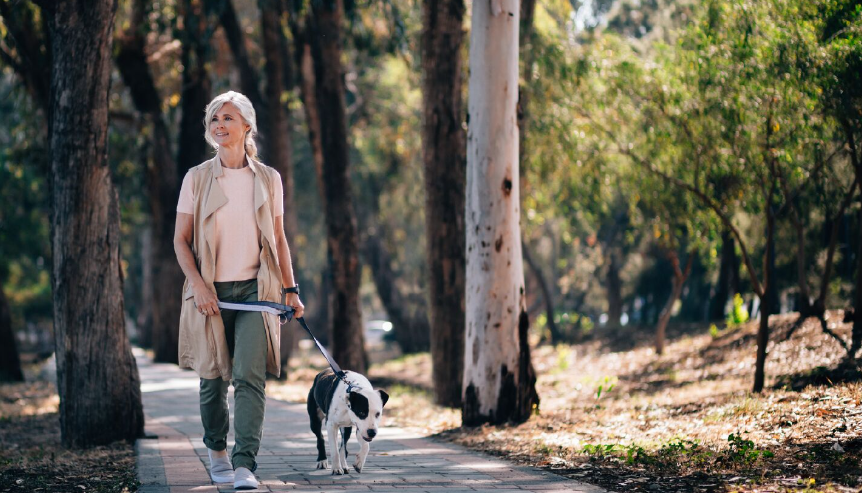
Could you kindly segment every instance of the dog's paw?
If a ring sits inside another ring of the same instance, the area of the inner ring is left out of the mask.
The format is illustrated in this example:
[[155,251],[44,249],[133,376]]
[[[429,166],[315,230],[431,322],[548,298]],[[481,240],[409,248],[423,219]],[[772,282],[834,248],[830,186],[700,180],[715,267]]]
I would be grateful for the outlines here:
[[362,468],[362,464],[361,466],[358,461],[353,464],[353,468],[358,472],[356,473],[361,473]]
[[329,465],[328,460],[321,460],[316,463],[316,469],[325,469],[329,468]]
[[343,475],[348,473],[347,469],[343,469],[339,466],[335,466],[332,470],[332,475]]

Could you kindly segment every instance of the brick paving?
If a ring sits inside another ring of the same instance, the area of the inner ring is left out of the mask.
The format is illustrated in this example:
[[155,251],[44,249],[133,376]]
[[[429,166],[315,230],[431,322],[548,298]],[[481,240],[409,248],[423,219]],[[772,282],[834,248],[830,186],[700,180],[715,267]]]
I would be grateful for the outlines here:
[[[400,492],[404,493],[454,491],[506,493],[532,491],[545,493],[556,492],[600,493],[604,489],[573,481],[536,469],[516,465],[454,445],[431,440],[398,428],[384,426],[373,443],[363,472],[334,477],[329,470],[315,470],[316,450],[314,437],[308,426],[308,419],[304,404],[294,404],[268,399],[262,445],[257,459],[259,465],[256,474],[260,482],[260,491]],[[216,485],[209,479],[207,451],[203,443],[198,404],[198,378],[193,372],[180,370],[174,365],[155,364],[137,351],[142,388],[148,438],[139,440],[136,445],[138,476],[141,483],[139,493],[214,492],[233,491],[232,485]],[[349,445],[351,463],[360,446],[352,439]],[[228,447],[233,447],[233,435],[231,431]]]

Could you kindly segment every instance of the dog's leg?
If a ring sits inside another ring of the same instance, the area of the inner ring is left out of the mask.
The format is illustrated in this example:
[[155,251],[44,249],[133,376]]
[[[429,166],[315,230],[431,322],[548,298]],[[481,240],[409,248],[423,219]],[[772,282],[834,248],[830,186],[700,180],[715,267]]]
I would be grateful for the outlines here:
[[353,466],[356,471],[361,473],[361,472],[364,467],[366,459],[370,449],[370,444],[363,439],[362,439],[360,434],[357,434],[357,439],[359,442],[361,447],[359,452],[356,456],[356,459]]
[[316,437],[318,454],[316,468],[319,469],[325,469],[329,467],[326,454],[325,444],[322,433],[322,424],[323,414],[319,409],[313,395],[313,387],[307,398],[307,410],[309,417],[311,430]]
[[352,427],[345,427],[341,428],[342,435],[341,450],[346,461],[348,455],[347,445],[352,431]]
[[338,443],[338,427],[333,423],[327,422],[326,428],[331,454],[332,452],[332,475],[342,475],[347,473],[345,461],[339,450]]

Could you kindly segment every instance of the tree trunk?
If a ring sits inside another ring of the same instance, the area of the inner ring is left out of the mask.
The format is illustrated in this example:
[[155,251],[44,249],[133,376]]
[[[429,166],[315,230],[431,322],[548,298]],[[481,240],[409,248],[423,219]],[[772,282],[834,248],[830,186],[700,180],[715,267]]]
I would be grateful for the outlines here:
[[349,156],[341,41],[343,4],[341,0],[325,0],[320,2],[311,2],[312,10],[310,29],[315,78],[315,87],[320,119],[327,232],[328,261],[332,274],[331,320],[329,328],[333,356],[343,368],[364,373],[367,368],[367,355],[365,351],[361,312],[359,302],[360,272],[358,256],[357,224],[353,208],[349,172]]
[[[283,78],[285,74],[285,65],[290,65],[290,58],[282,58],[281,5],[277,0],[260,0],[259,5],[261,16],[261,34],[265,58],[266,104],[266,116],[267,138],[264,142],[266,162],[280,173],[283,184],[284,215],[283,219],[285,234],[292,253],[291,259],[295,267],[298,227],[295,203],[294,166],[291,157],[291,140],[290,117],[286,105],[281,101],[286,82]],[[292,327],[284,325],[281,331],[281,354],[282,368],[287,369],[296,333]],[[302,269],[294,269],[297,284],[306,284]],[[280,379],[287,379],[287,371],[282,371]]]
[[526,245],[522,241],[522,250],[524,259],[532,271],[541,289],[545,304],[547,323],[550,335],[550,341],[553,346],[563,342],[563,338],[554,320],[554,300],[553,293],[540,267],[533,259]]
[[608,325],[613,326],[620,325],[623,307],[622,292],[622,281],[620,277],[620,254],[613,247],[608,255],[609,261],[607,276],[607,280],[608,316]]
[[[850,355],[853,359],[862,345],[862,239],[857,234],[856,243],[856,280],[854,310],[854,323],[852,331],[852,339]],[[857,220],[859,231],[862,232],[862,207],[857,212]],[[862,178],[862,173],[858,173],[857,179]],[[862,184],[862,181],[858,182]]]
[[769,317],[775,309],[773,304],[776,298],[775,293],[775,263],[774,259],[775,253],[774,237],[775,219],[772,209],[771,194],[766,203],[767,230],[766,235],[766,253],[764,259],[764,281],[762,287],[763,293],[761,297],[760,314],[760,321],[757,336],[757,351],[753,392],[758,393],[762,391],[765,384],[765,367],[766,353],[769,337]]
[[138,345],[144,348],[152,348],[152,340],[153,302],[155,294],[154,274],[153,262],[154,258],[153,233],[153,227],[151,224],[146,226],[141,233],[141,244],[142,270],[140,300],[140,308],[136,321],[138,332]]
[[[257,71],[251,64],[251,59],[246,48],[245,36],[234,8],[232,0],[225,0],[220,15],[220,21],[233,56],[240,79],[240,86],[242,91],[251,101],[260,122],[267,122],[267,114],[270,107],[271,101],[265,101],[260,89]],[[263,5],[269,1],[259,1],[261,12],[261,20],[263,24],[280,21],[278,17],[267,20],[265,15],[272,14],[270,7]],[[269,133],[276,129],[269,129],[264,125],[259,125],[259,134],[262,145],[268,142]],[[264,56],[271,56],[267,51],[268,47],[264,47]],[[278,57],[280,53],[276,51],[271,54]],[[264,34],[264,45],[267,41]],[[271,156],[264,156],[269,160]],[[264,11],[265,6],[269,9]],[[279,79],[282,74],[278,74]],[[260,133],[263,129],[264,134]]]
[[83,447],[110,443],[117,440],[134,440],[142,435],[144,422],[138,371],[125,330],[120,245],[120,210],[107,159],[108,101],[110,79],[112,30],[116,3],[109,0],[55,1],[48,13],[54,61],[51,84],[52,116],[50,126],[51,160],[54,179],[52,224],[54,329],[62,443],[68,447]]
[[463,0],[424,0],[423,5],[422,54],[423,76],[423,159],[425,175],[426,207],[426,226],[429,303],[431,330],[431,347],[435,400],[438,404],[453,407],[461,406],[462,393],[464,333],[464,289],[465,263],[464,196],[466,169],[464,151],[464,132],[462,126],[462,74],[461,47],[463,39],[463,19],[465,8]]
[[466,335],[462,418],[466,427],[484,423],[525,422],[540,401],[535,389],[536,374],[532,366],[527,338],[529,323],[525,305],[523,260],[521,250],[518,153],[517,105],[519,6],[516,0],[495,0],[473,3],[470,47],[469,118],[467,150],[466,241]]
[[694,256],[694,252],[689,252],[687,262],[684,270],[680,270],[679,259],[677,254],[674,250],[670,250],[668,254],[673,267],[672,288],[671,293],[659,317],[656,332],[655,350],[658,355],[662,355],[665,347],[666,333],[666,328],[671,317],[674,305],[681,295],[683,287],[691,272]]
[[[297,68],[296,72],[313,161],[317,182],[319,196],[321,203],[324,208],[326,199],[325,194],[323,172],[323,154],[319,110],[315,90],[315,82],[314,65],[308,31],[308,27],[311,22],[309,14],[300,18],[300,12],[288,9],[288,14],[289,25],[294,42],[293,56]],[[320,287],[315,306],[318,307],[315,318],[318,327],[329,327],[329,297],[331,290],[331,277],[327,265],[321,275]],[[328,338],[328,333],[324,332],[318,338],[322,341]],[[288,52],[287,46],[282,46],[282,52]],[[295,2],[287,5],[296,6]]]
[[0,382],[20,382],[25,380],[22,372],[15,333],[12,324],[10,307],[2,287],[2,282],[0,282]]
[[[179,177],[177,163],[172,156],[169,133],[161,108],[161,98],[155,85],[145,54],[145,37],[140,28],[144,15],[145,3],[138,1],[129,27],[118,40],[119,49],[116,59],[116,64],[125,84],[129,88],[134,104],[152,126],[152,166],[147,166],[146,180],[153,223],[152,228],[153,243],[152,274],[156,286],[176,288],[153,289],[151,303],[143,308],[152,312],[150,336],[156,362],[178,363],[178,323],[180,315],[181,301],[179,290],[183,282],[184,276],[176,259],[173,243],[179,187]],[[187,145],[181,142],[181,149]]]
[[804,225],[801,218],[793,205],[791,205],[791,218],[796,237],[797,246],[796,251],[797,283],[799,291],[797,294],[797,310],[802,318],[806,318],[812,315],[814,315],[807,278],[805,254],[805,234]]
[[738,278],[738,259],[735,250],[734,240],[731,232],[725,228],[721,234],[722,247],[721,252],[719,278],[716,285],[716,290],[710,308],[710,320],[723,320],[725,316],[725,309],[727,302],[736,292],[732,287],[734,278]]
[[[182,79],[181,106],[182,112],[178,142],[177,161],[179,176],[183,176],[188,170],[211,157],[213,152],[204,139],[203,117],[205,108],[211,98],[211,83],[207,69],[210,49],[208,33],[212,31],[212,23],[204,7],[193,0],[183,0],[182,5],[185,28],[182,32],[182,41],[181,62],[183,69]],[[176,340],[173,347],[176,353]]]

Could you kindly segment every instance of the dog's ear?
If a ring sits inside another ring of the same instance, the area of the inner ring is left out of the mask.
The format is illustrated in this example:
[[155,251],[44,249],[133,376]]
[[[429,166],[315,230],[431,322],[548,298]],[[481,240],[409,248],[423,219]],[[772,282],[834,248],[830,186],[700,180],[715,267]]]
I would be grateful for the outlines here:
[[369,405],[368,400],[365,396],[358,392],[349,392],[348,397],[349,405],[352,412],[360,419],[364,419],[368,417],[369,411]]
[[381,389],[382,390],[378,390],[382,403],[382,406],[386,406],[385,405],[388,401],[389,397],[388,393]]

